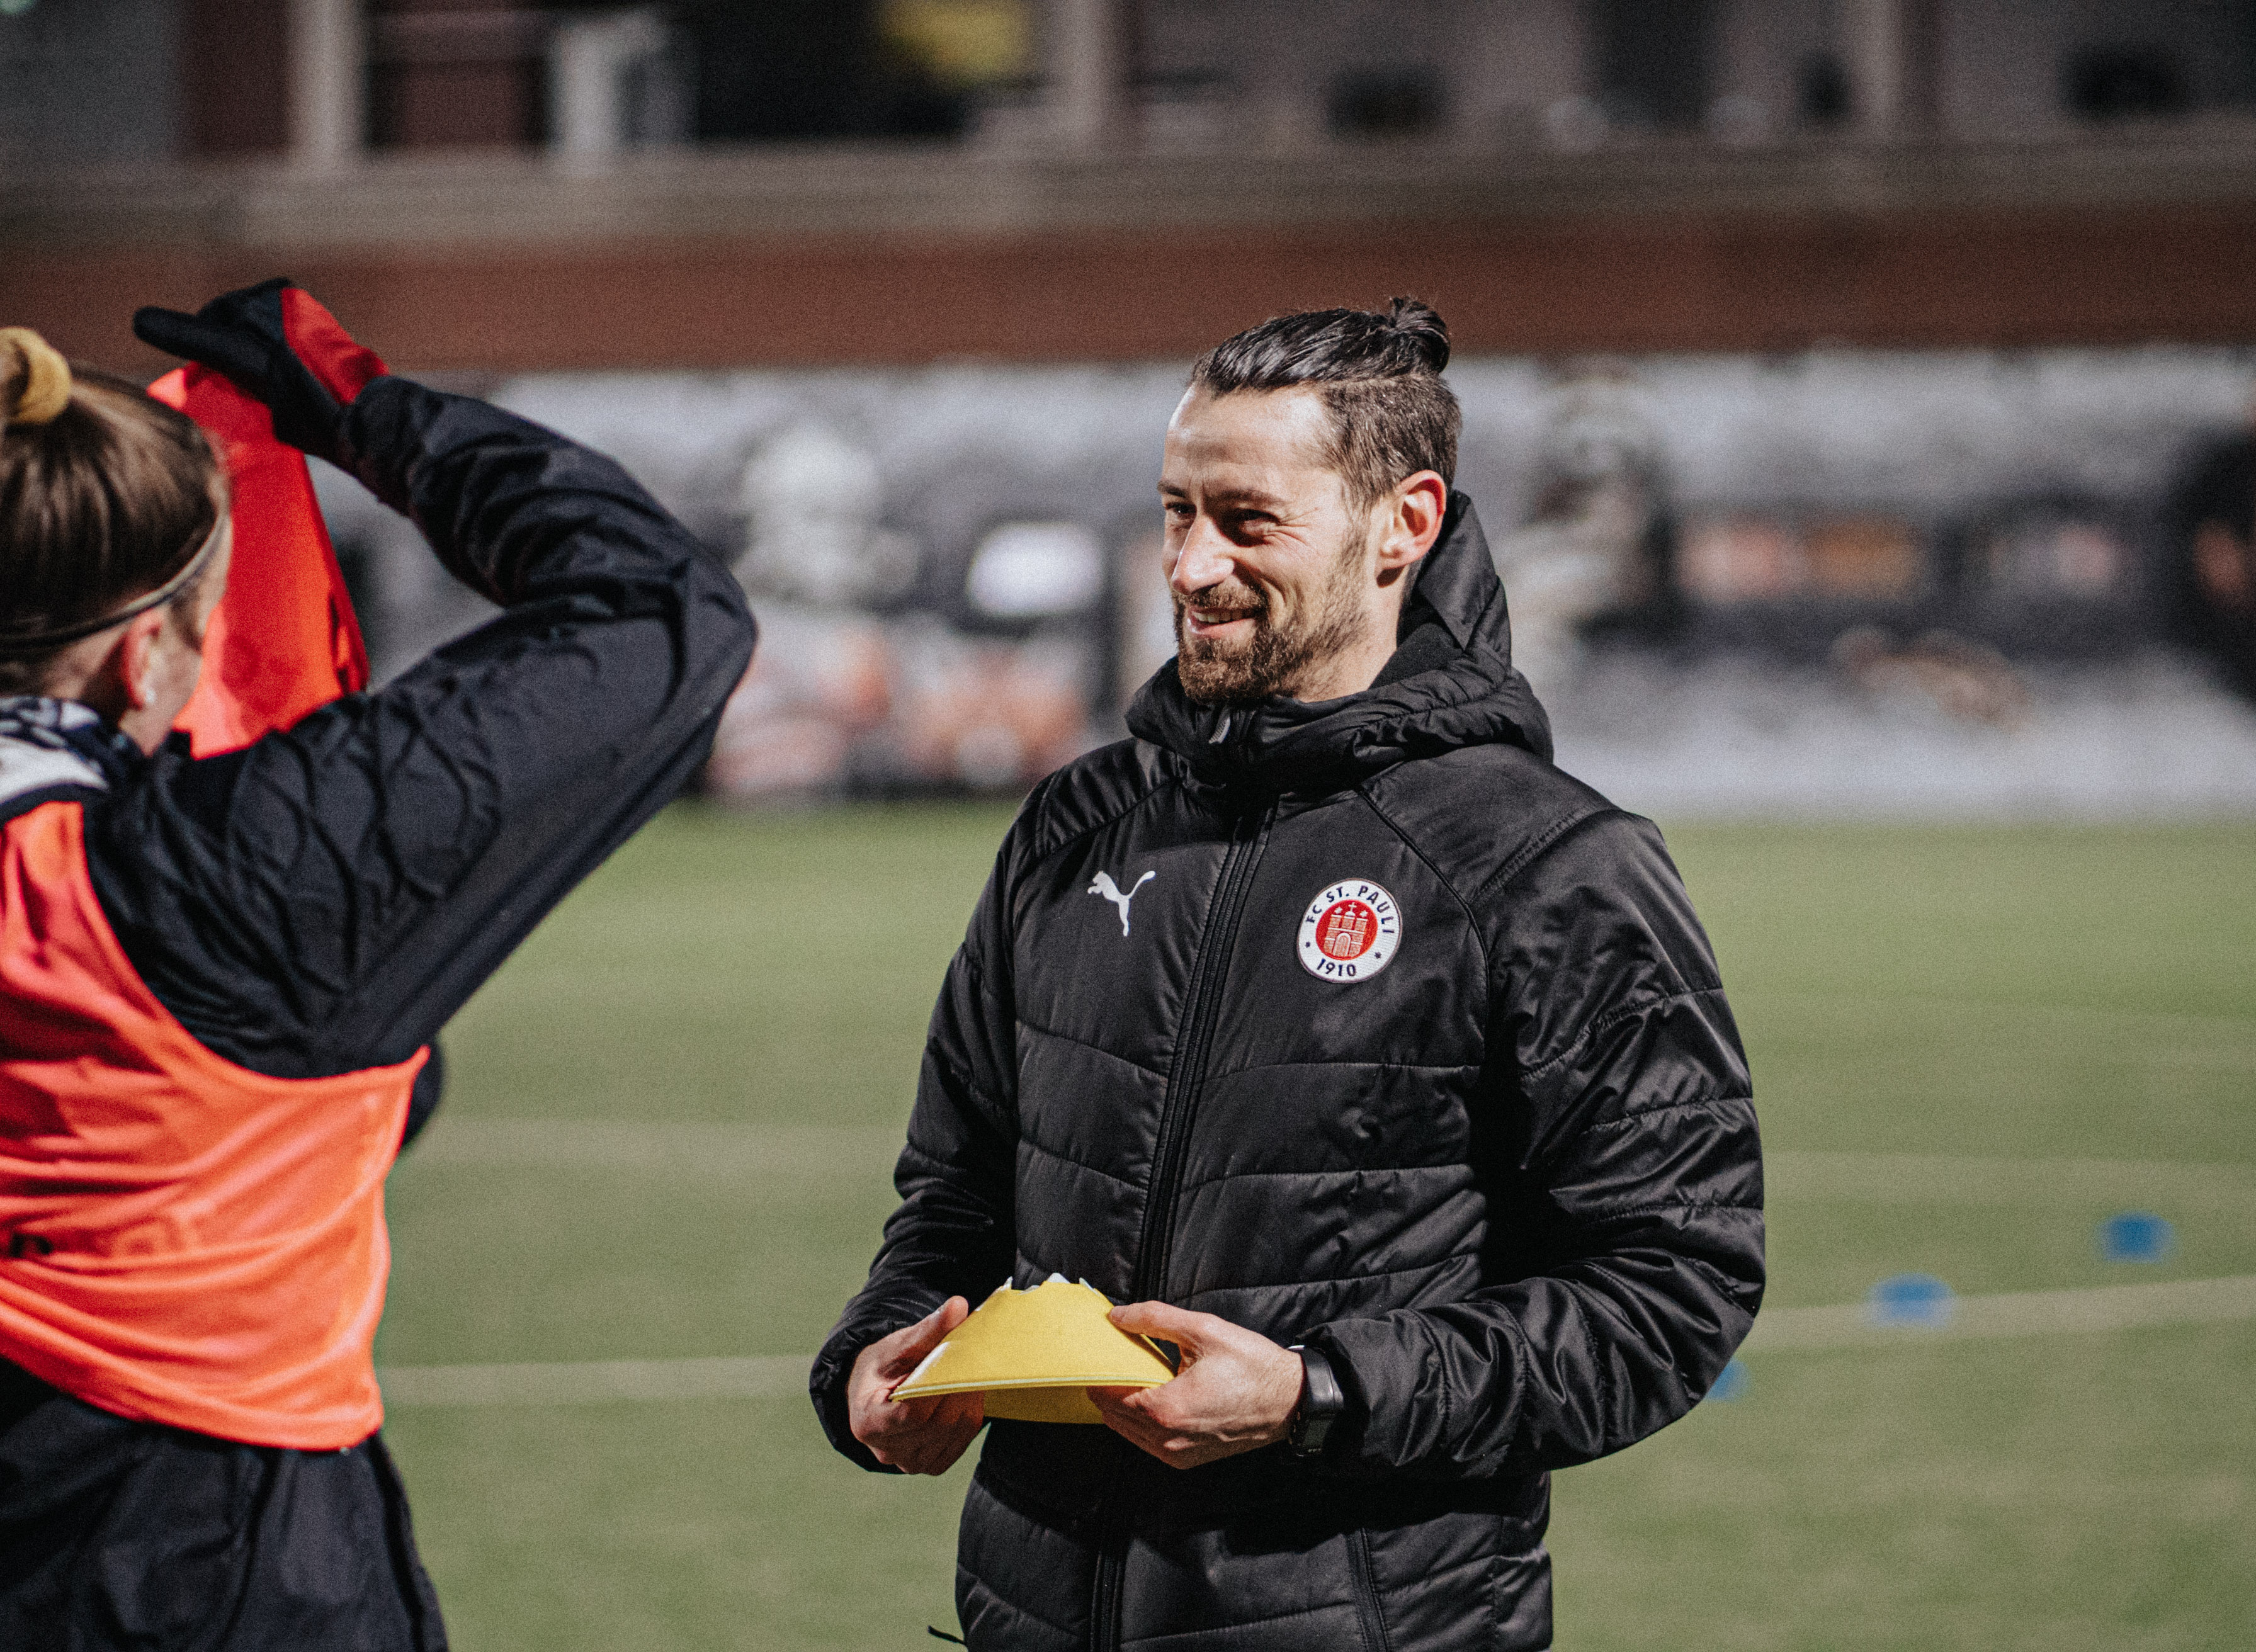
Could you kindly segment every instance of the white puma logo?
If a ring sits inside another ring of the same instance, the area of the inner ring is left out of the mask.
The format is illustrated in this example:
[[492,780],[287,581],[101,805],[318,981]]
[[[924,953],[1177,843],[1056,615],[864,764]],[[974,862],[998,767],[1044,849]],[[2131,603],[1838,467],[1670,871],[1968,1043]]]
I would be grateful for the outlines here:
[[1085,893],[1102,896],[1119,909],[1124,938],[1130,934],[1130,906],[1134,897],[1144,883],[1156,876],[1156,870],[1146,870],[1126,892],[1121,892],[1109,874],[1100,870]]

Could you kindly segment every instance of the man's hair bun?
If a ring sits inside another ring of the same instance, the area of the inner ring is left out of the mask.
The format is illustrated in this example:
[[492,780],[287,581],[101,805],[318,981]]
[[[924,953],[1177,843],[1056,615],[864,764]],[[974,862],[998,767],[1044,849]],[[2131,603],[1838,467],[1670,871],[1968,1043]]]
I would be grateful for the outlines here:
[[1396,297],[1391,300],[1387,320],[1396,334],[1411,346],[1426,369],[1438,374],[1445,369],[1450,358],[1450,341],[1447,323],[1430,306],[1414,297]]
[[1268,390],[1309,383],[1336,383],[1439,375],[1450,355],[1448,326],[1434,309],[1416,298],[1397,297],[1385,313],[1339,308],[1280,315],[1237,334],[1207,354],[1194,369],[1193,381],[1220,395],[1238,390]]

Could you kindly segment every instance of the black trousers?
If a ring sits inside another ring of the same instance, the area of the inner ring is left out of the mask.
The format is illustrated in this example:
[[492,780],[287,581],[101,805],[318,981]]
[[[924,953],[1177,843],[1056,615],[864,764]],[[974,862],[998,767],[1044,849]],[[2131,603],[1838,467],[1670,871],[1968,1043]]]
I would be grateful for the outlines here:
[[405,1492],[379,1434],[342,1452],[308,1452],[243,1445],[116,1417],[74,1399],[0,1360],[0,1647],[10,1652],[445,1652],[446,1637],[433,1589],[415,1551]]

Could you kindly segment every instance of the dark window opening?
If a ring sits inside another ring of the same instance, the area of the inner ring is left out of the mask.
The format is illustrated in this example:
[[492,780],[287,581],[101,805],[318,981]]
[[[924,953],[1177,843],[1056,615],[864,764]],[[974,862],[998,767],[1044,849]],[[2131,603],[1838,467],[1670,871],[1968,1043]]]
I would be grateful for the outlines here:
[[1600,101],[1612,125],[1631,129],[1681,130],[1698,127],[1707,111],[1713,25],[1710,0],[1603,0],[1593,8]]
[[1226,95],[1235,86],[1235,77],[1226,71],[1211,68],[1174,68],[1139,71],[1133,79],[1139,101],[1155,103],[1198,102]]
[[1442,97],[1435,76],[1425,70],[1358,71],[1342,75],[1334,82],[1329,102],[1329,125],[1334,132],[1347,137],[1400,137],[1431,131],[1442,123]]
[[695,67],[694,132],[698,138],[728,140],[877,137],[949,137],[962,132],[969,116],[969,99],[889,46],[872,0],[771,0],[757,4],[707,0],[682,10]]
[[1839,58],[1831,53],[1816,53],[1803,60],[1798,76],[1797,100],[1799,118],[1804,125],[1820,129],[1833,129],[1846,125],[1853,111],[1851,90],[1846,69]]
[[2082,48],[2069,55],[2063,74],[2063,98],[2069,109],[2079,117],[2094,121],[2175,116],[2187,112],[2192,102],[2183,72],[2173,54],[2159,48],[2140,46],[2104,46]]

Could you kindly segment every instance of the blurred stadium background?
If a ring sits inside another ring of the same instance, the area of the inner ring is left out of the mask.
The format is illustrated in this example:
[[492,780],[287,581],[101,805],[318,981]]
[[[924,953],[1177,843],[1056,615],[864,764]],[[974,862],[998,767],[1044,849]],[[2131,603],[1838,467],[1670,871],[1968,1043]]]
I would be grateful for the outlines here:
[[[1602,1648],[2217,1648],[2256,1634],[2256,0],[689,0],[635,7],[443,0],[0,0],[0,314],[120,369],[157,370],[125,329],[130,312],[287,271],[405,369],[487,394],[619,454],[739,570],[766,625],[707,780],[560,911],[451,1032],[452,1100],[392,1183],[398,1273],[381,1353],[425,1545],[464,1648],[911,1647],[946,1626],[958,1484],[880,1481],[828,1457],[798,1387],[809,1353],[872,1248],[929,998],[1019,788],[1117,726],[1124,696],[1167,654],[1148,494],[1164,417],[1196,351],[1274,310],[1419,293],[1453,323],[1465,459],[1567,765],[1664,824],[1715,937],[1753,1056],[1773,1163],[1774,1310],[1717,1396],[1654,1442],[1558,1481],[1562,1645]],[[382,671],[479,618],[397,524],[330,477],[322,487]]]

